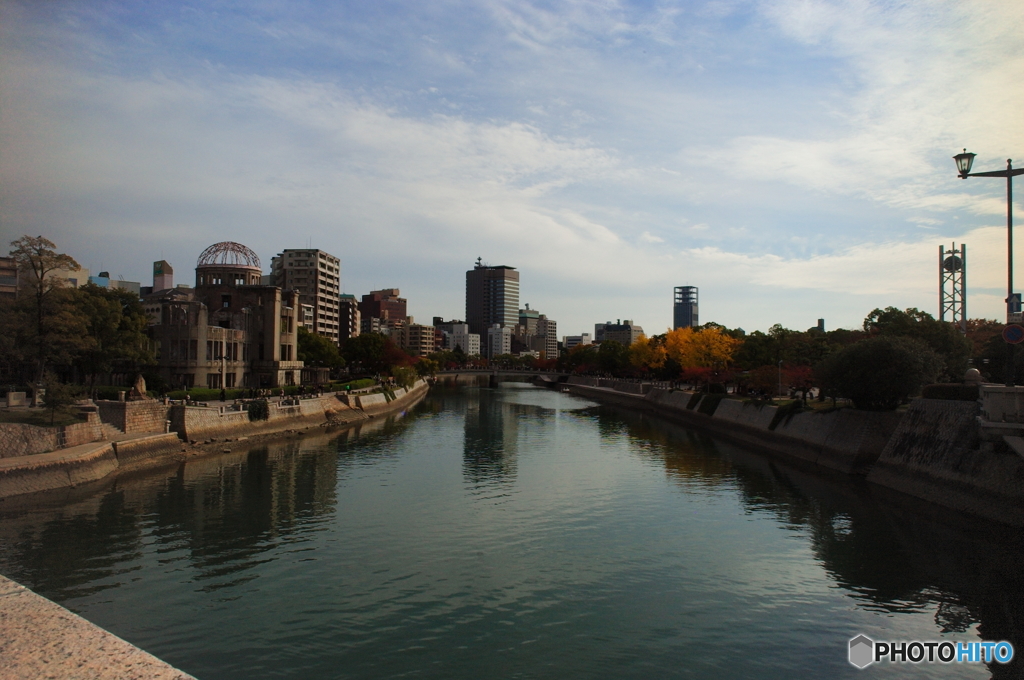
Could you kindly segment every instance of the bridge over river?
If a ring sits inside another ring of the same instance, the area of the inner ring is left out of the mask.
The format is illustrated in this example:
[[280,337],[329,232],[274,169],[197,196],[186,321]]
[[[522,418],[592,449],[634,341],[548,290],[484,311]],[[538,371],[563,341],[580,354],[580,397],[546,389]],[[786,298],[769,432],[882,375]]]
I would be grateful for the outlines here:
[[499,382],[527,382],[550,385],[567,381],[569,373],[550,371],[510,369],[463,369],[465,370],[443,371],[436,374],[438,381],[447,384],[495,384]]

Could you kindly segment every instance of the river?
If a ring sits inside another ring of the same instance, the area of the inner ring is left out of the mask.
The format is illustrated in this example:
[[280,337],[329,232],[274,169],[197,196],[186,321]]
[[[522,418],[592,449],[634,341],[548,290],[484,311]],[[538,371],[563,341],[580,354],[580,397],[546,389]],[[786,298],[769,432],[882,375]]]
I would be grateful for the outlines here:
[[[184,465],[121,476],[94,487],[0,503],[0,571],[198,678],[742,678],[857,677],[880,670],[927,677],[1022,677],[1024,646],[1024,548],[1018,532],[951,513],[846,477],[796,467],[658,419],[525,384],[505,383],[499,388],[436,389],[408,413],[345,431],[322,431],[262,444],[250,451],[192,460]],[[875,640],[1009,640],[1019,652],[1011,664],[902,664],[860,671],[847,662],[847,642],[859,633]]]

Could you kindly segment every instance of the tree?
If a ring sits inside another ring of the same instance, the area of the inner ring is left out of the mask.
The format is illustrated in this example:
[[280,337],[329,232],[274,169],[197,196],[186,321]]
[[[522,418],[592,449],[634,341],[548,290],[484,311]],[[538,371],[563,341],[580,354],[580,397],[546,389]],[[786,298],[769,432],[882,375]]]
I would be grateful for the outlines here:
[[933,381],[942,369],[942,359],[922,341],[913,338],[894,336],[878,336],[851,345],[830,356],[815,368],[815,376],[826,392],[851,399],[857,408],[867,410],[893,410],[917,392],[924,383]]
[[401,387],[407,388],[407,389],[412,387],[417,379],[417,372],[412,368],[405,366],[395,366],[391,371],[396,383]]
[[929,314],[915,308],[903,310],[891,306],[883,310],[875,308],[865,319],[863,325],[864,331],[871,336],[882,336],[914,338],[923,342],[941,357],[943,363],[940,375],[948,381],[961,381],[969,365],[971,354],[971,344],[953,324],[936,320]]
[[384,360],[387,337],[378,333],[365,333],[358,336],[349,338],[342,347],[341,352],[344,359],[350,366],[359,367],[364,370],[372,372],[382,372],[387,368]]
[[645,335],[641,334],[638,338],[629,348],[629,359],[631,364],[638,369],[645,372],[654,369],[659,369],[664,365],[667,355],[664,346],[656,340],[648,339]]
[[678,328],[666,334],[665,347],[668,357],[676,361],[682,368],[697,367],[724,369],[730,364],[742,341],[725,334],[716,325],[696,331],[690,328]]
[[155,360],[150,351],[145,331],[148,324],[148,318],[137,296],[130,291],[122,289],[108,289],[89,284],[78,291],[75,302],[85,318],[88,338],[77,360],[84,374],[90,376],[90,385],[95,384],[95,376],[111,372],[119,362],[125,372],[132,374],[139,372],[143,367],[154,364]]
[[328,338],[312,333],[303,327],[298,327],[298,345],[297,358],[308,366],[328,368],[332,370],[337,370],[345,367],[345,360],[342,356],[337,345]]
[[597,362],[601,370],[610,373],[614,374],[626,369],[629,365],[629,348],[617,341],[613,340],[606,340],[598,345],[597,356]]
[[572,348],[569,352],[559,358],[557,364],[560,370],[571,372],[583,373],[590,372],[597,370],[598,358],[598,353],[597,346],[590,344],[578,344]]
[[74,341],[82,323],[69,312],[60,292],[66,285],[65,280],[53,274],[60,270],[76,270],[81,267],[72,257],[55,251],[55,244],[42,236],[32,237],[26,235],[12,242],[10,256],[15,260],[20,274],[24,272],[33,305],[33,316],[28,339],[35,348],[36,380],[41,381],[48,363],[61,357],[69,348],[79,345]]
[[421,357],[416,363],[414,367],[417,374],[421,376],[430,376],[435,375],[440,368],[440,363],[433,359],[425,357]]
[[50,410],[51,418],[50,426],[54,425],[56,413],[59,411],[63,412],[74,403],[75,397],[70,387],[61,383],[53,373],[47,373],[44,377],[43,384],[46,391],[44,399],[46,409]]

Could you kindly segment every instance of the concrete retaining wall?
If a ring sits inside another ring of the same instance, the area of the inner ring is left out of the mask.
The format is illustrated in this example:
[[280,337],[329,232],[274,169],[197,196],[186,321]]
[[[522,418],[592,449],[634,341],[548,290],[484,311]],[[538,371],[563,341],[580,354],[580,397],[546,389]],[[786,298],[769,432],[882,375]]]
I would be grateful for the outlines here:
[[0,461],[0,498],[10,496],[73,486],[100,479],[114,471],[118,466],[112,445],[107,442],[100,442],[84,451],[76,452],[73,456],[62,451],[57,451],[18,458],[7,458]]
[[119,469],[144,465],[149,465],[153,459],[163,455],[174,454],[181,452],[182,442],[176,433],[164,433],[128,440],[113,442],[113,446]]
[[722,399],[712,417],[686,408],[694,393],[677,390],[652,389],[642,396],[608,388],[595,388],[576,383],[570,386],[570,391],[617,404],[654,411],[668,418],[713,432],[718,435],[761,450],[784,455],[851,474],[865,474],[878,457],[899,421],[901,413],[862,412],[846,409],[830,413],[802,413],[778,424],[773,432],[769,427],[777,412],[776,406],[759,406],[733,399]]
[[654,389],[642,397],[607,388],[585,386],[579,378],[570,378],[570,391],[605,402],[654,411],[669,418],[762,451],[779,454],[850,474],[866,474],[868,481],[954,509],[1016,526],[1024,526],[1024,459],[1005,446],[979,443],[979,403],[916,398],[906,412],[869,412],[845,409],[828,413],[802,412],[780,422],[773,431],[768,428],[778,410],[767,405],[760,408],[737,400],[723,399],[712,418],[686,408],[691,393]]
[[970,402],[918,399],[913,402],[868,476],[869,481],[943,505],[1019,526],[1024,525],[1024,459],[1011,451],[989,445],[983,446],[978,437],[977,417],[981,414],[977,402]]
[[[196,440],[207,438],[279,432],[287,429],[334,423],[363,421],[376,415],[401,409],[413,403],[427,392],[429,385],[421,379],[409,391],[401,390],[390,403],[381,393],[368,400],[373,414],[350,408],[333,395],[284,404],[270,403],[270,418],[266,421],[249,421],[248,410],[233,410],[227,407],[198,407],[179,405],[169,407],[168,414],[180,431],[114,442],[101,442],[92,447],[80,447],[74,451],[63,450],[0,459],[0,498],[78,485],[103,478],[116,470],[142,467],[175,459],[181,452],[181,437]],[[130,405],[128,409],[109,408],[108,413],[133,413]],[[164,414],[160,409],[147,409],[148,413]],[[99,430],[99,422],[87,423]],[[22,428],[11,428],[12,433]]]

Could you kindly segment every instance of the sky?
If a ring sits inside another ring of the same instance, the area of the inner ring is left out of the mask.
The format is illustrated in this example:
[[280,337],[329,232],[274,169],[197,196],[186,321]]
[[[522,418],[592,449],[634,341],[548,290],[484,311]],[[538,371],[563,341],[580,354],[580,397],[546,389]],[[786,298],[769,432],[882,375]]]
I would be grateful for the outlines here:
[[1024,3],[898,2],[799,0],[688,2],[543,1],[317,2],[263,0],[191,2],[0,2],[0,239],[43,234],[91,270],[150,285],[153,260],[171,262],[177,283],[194,283],[194,263],[205,246],[233,240],[253,248],[268,272],[271,257],[286,248],[318,247],[341,258],[343,293],[398,287],[418,322],[465,317],[465,273],[477,260],[520,270],[522,302],[558,321],[559,335],[592,332],[595,322],[630,318],[652,335],[671,326],[673,286],[698,286],[701,319],[753,331],[779,323],[791,329],[857,327],[874,307],[917,307],[938,316],[938,246],[967,243],[968,316],[1003,319],[1006,288],[1006,195],[1004,179],[958,178],[951,156],[965,148],[977,154],[974,171],[1003,170],[1008,157],[1024,168]]

